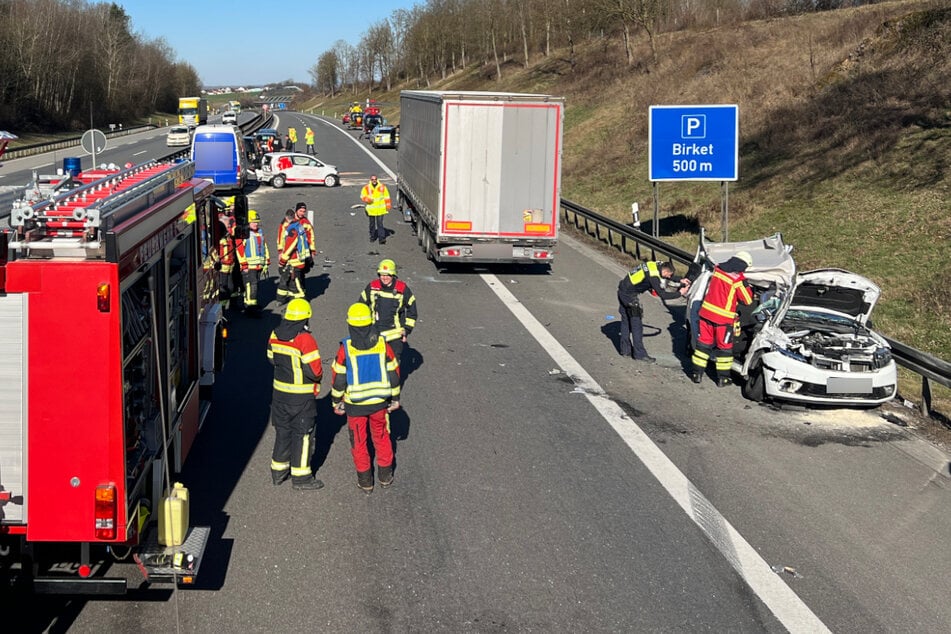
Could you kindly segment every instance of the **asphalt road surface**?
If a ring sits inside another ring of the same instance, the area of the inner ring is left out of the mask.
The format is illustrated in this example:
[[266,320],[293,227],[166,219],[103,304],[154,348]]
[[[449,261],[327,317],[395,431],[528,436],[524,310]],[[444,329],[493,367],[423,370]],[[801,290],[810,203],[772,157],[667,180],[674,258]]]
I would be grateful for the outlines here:
[[[44,598],[18,604],[28,619],[23,631],[116,632],[266,632],[295,630],[333,632],[947,632],[951,618],[945,572],[951,568],[948,455],[883,419],[881,412],[766,407],[743,400],[737,387],[694,386],[684,372],[681,302],[646,301],[647,348],[659,361],[654,366],[619,357],[615,288],[626,267],[577,236],[565,235],[550,271],[530,267],[438,268],[426,260],[408,226],[393,212],[386,219],[393,234],[384,246],[369,242],[358,190],[374,172],[395,192],[396,150],[372,150],[333,120],[282,112],[278,127],[315,125],[319,156],[342,170],[341,187],[258,188],[249,197],[272,244],[282,211],[303,200],[314,210],[319,254],[307,284],[326,377],[318,404],[318,447],[313,463],[326,488],[307,492],[272,486],[268,470],[274,433],[268,422],[271,373],[265,354],[266,340],[280,313],[271,276],[260,291],[270,306],[261,320],[231,313],[229,350],[213,409],[178,479],[190,488],[192,523],[213,529],[197,589],[139,592],[121,601]],[[393,258],[418,300],[420,318],[404,353],[402,409],[390,416],[397,464],[395,485],[366,495],[358,489],[344,420],[329,408],[330,362],[346,330],[345,315],[384,257]]]

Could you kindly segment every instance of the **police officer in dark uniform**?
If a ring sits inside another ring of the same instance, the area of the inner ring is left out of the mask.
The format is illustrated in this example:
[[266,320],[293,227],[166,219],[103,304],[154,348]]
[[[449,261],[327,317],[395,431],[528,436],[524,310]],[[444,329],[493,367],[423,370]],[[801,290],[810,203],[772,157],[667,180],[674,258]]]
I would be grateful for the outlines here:
[[[636,361],[655,362],[655,358],[648,355],[643,343],[643,310],[640,300],[640,295],[648,291],[664,300],[675,299],[686,294],[690,283],[689,279],[674,275],[674,270],[671,262],[659,262],[649,261],[635,268],[620,280],[618,288],[619,311],[621,318],[621,331],[620,352],[622,356],[632,356]],[[664,280],[669,280],[679,285],[675,290],[669,291],[665,289]]]

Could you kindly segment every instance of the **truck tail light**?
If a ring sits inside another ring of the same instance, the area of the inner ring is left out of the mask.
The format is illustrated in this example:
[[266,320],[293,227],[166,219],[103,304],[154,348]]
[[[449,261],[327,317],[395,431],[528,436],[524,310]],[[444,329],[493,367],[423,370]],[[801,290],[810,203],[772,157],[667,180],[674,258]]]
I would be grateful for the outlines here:
[[109,312],[110,310],[111,288],[109,283],[100,283],[97,288],[97,307],[100,312]]
[[95,494],[95,536],[98,539],[109,540],[116,538],[116,517],[117,513],[116,488],[113,484],[97,486]]

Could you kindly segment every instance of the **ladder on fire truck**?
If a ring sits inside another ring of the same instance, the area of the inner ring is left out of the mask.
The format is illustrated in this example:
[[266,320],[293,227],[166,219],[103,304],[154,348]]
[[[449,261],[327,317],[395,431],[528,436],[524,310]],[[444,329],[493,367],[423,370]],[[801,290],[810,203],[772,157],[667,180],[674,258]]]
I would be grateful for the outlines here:
[[[186,263],[202,268],[198,242],[178,242],[183,225],[196,222],[198,194],[210,196],[211,185],[201,181],[187,194],[181,190],[194,178],[194,162],[149,161],[133,167],[92,169],[45,184],[36,176],[21,199],[13,202],[9,222],[12,232],[2,237],[12,256],[7,266],[17,266],[16,260],[30,260],[30,265],[44,266],[47,259],[71,264],[94,259],[120,265],[126,255],[156,259],[168,243],[186,251],[193,245],[194,258],[177,257],[178,272],[162,269],[157,278],[169,284],[168,299],[143,298],[143,293],[154,293],[155,274],[144,270],[138,259],[130,259],[140,266],[129,274],[140,278],[121,291],[120,310],[112,323],[119,324],[120,359],[123,376],[122,387],[130,407],[141,407],[142,396],[130,397],[138,380],[144,387],[141,394],[154,392],[156,400],[149,412],[124,417],[143,425],[161,425],[161,429],[141,432],[152,440],[127,443],[117,481],[126,483],[121,498],[130,505],[129,522],[138,522],[137,534],[149,519],[148,507],[159,510],[148,492],[171,488],[169,467],[182,459],[170,449],[174,432],[169,424],[181,403],[169,402],[169,361],[161,358],[172,354],[172,344],[160,341],[159,332],[171,341],[175,316],[185,324],[195,303],[181,298],[183,287],[203,293],[197,279],[183,283],[191,275]],[[148,582],[168,582],[183,586],[194,584],[211,529],[206,526],[189,526],[178,545],[162,545],[155,530],[138,542],[133,558]],[[118,594],[118,587],[125,588],[125,579],[97,579],[96,593]],[[43,579],[46,588],[72,588],[73,579]],[[209,404],[200,404],[193,409],[202,420]],[[186,385],[198,385],[195,367]],[[194,341],[182,350],[203,347]],[[176,285],[175,302],[172,298],[172,279]],[[158,305],[165,316],[160,324]],[[145,464],[154,468],[145,476]],[[178,338],[190,342],[193,335]],[[197,389],[180,395],[197,394]],[[188,235],[199,235],[197,228]],[[33,579],[36,588],[41,580]]]
[[156,200],[171,193],[194,175],[194,163],[189,161],[177,163],[152,161],[118,171],[105,169],[88,170],[75,177],[78,186],[44,198],[38,188],[29,193],[25,200],[14,201],[9,223],[16,231],[16,236],[8,245],[18,250],[21,257],[69,257],[102,258],[104,254],[103,238],[106,233],[147,208]]

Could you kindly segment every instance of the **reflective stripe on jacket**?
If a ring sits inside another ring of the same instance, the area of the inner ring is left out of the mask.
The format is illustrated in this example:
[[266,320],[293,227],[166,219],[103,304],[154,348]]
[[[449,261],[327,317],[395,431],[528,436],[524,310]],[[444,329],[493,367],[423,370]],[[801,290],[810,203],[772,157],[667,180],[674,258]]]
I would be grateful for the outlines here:
[[341,390],[335,382],[332,397],[353,405],[372,405],[383,404],[399,396],[400,390],[398,380],[394,386],[390,380],[399,367],[395,358],[388,358],[387,351],[388,347],[383,337],[378,337],[373,347],[367,350],[359,350],[354,348],[349,337],[341,342],[342,365],[339,354],[333,365],[335,376],[346,376],[346,388]]
[[743,273],[726,273],[717,266],[713,272],[699,314],[701,318],[716,324],[732,324],[736,317],[736,308],[739,301],[748,304],[752,304],[752,295],[747,285]]
[[320,382],[322,378],[322,370],[319,351],[314,336],[307,332],[302,332],[290,341],[281,340],[272,331],[268,344],[267,357],[274,366],[273,387],[275,391],[292,394],[318,395],[320,388]]
[[235,260],[235,246],[233,238],[229,235],[225,235],[219,240],[218,249],[218,259],[221,265],[220,270],[223,273],[231,273]]
[[390,287],[384,286],[379,278],[371,281],[361,294],[360,301],[369,306],[374,316],[374,321],[381,335],[388,341],[400,339],[404,333],[408,334],[415,328],[417,316],[417,309],[414,296],[408,286],[400,279],[395,279]]
[[656,261],[648,261],[630,272],[628,278],[638,293],[650,290],[650,282],[649,277],[660,278],[660,273]]
[[265,268],[269,265],[269,251],[263,235],[260,231],[255,231],[251,230],[248,238],[238,241],[237,250],[238,259],[241,264],[243,269],[246,268],[252,270],[261,270]]
[[377,216],[386,214],[391,206],[391,199],[387,188],[382,182],[378,182],[375,188],[369,183],[362,188],[361,195],[361,199],[366,205],[367,214],[371,216]]

